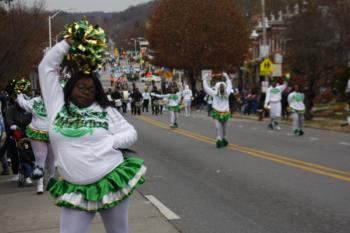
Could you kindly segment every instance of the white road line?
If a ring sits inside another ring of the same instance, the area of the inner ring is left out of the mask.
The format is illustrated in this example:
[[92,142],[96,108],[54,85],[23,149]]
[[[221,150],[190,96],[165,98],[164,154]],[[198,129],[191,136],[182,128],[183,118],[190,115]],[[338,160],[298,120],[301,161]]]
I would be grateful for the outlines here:
[[257,128],[250,128],[253,130],[257,130]]
[[341,145],[350,146],[350,143],[346,142],[340,142],[339,144]]
[[237,125],[238,128],[243,128],[245,126],[241,125]]
[[293,136],[295,135],[291,133],[287,133],[287,136]]
[[309,137],[308,139],[311,141],[316,141],[321,140],[319,138],[315,137]]
[[144,196],[158,209],[168,220],[175,220],[180,219],[180,217],[169,209],[163,204],[155,197],[152,195],[148,195]]

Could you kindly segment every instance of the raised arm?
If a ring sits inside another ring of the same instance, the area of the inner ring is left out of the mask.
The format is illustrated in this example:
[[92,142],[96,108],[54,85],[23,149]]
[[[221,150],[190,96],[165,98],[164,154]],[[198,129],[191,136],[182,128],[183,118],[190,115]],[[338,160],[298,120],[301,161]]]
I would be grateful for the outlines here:
[[137,138],[137,133],[134,127],[125,120],[119,112],[115,109],[110,107],[107,110],[109,118],[109,130],[112,134],[114,144],[113,144],[115,149],[116,148],[125,149],[130,147],[136,142]]
[[60,110],[58,108],[63,105],[64,101],[64,97],[63,90],[59,83],[59,67],[64,57],[68,52],[71,46],[64,40],[55,45],[55,46],[48,51],[41,62],[39,66],[39,76],[40,84],[43,100],[44,101],[49,119],[52,119],[53,115],[56,111]]
[[294,92],[293,92],[289,94],[288,97],[288,104],[290,105],[292,101],[293,95],[294,97]]
[[231,92],[232,88],[232,82],[229,78],[228,74],[225,72],[223,74],[224,78],[225,76],[226,82],[226,91],[228,94],[228,96]]
[[202,79],[203,83],[204,90],[207,94],[211,96],[215,96],[216,94],[216,92],[209,87],[208,82],[208,76],[210,75],[206,74],[205,74]]
[[19,94],[17,97],[16,101],[20,107],[24,109],[24,110],[28,112],[33,113],[32,100],[26,100],[24,96],[24,94]]
[[287,80],[286,82],[285,80],[283,84],[278,86],[277,88],[279,88],[282,93],[288,86]]
[[170,95],[168,94],[160,95],[162,94],[151,93],[151,96],[154,96],[158,98],[169,98]]

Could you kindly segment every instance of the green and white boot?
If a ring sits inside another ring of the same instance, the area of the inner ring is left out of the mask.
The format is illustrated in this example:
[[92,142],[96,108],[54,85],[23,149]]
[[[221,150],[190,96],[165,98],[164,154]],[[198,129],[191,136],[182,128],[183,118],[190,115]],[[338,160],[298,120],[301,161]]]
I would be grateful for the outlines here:
[[304,133],[303,129],[300,128],[299,131],[299,135],[302,136],[304,135]]
[[225,147],[228,146],[229,143],[228,142],[224,137],[222,140],[222,142]]
[[217,139],[216,144],[216,148],[220,148],[224,147],[224,145],[223,140]]

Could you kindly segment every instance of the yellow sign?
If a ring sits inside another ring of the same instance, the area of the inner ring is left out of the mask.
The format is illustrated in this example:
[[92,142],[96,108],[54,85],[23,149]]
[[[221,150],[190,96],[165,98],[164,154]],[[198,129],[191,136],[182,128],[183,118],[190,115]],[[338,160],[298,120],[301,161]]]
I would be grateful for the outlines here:
[[270,75],[273,71],[273,64],[270,59],[267,58],[266,57],[260,65],[260,75],[263,76]]

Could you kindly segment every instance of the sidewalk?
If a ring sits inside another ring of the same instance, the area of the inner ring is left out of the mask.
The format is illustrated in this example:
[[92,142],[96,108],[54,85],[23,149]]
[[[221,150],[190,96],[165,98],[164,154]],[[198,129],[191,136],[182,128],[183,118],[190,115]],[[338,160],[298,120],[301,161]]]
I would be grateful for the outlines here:
[[[17,187],[16,182],[6,180],[11,176],[2,176],[0,179],[0,233],[59,233],[59,221],[60,209],[53,204],[53,199],[46,193],[43,195],[35,195],[35,186],[27,187]],[[131,197],[129,209],[129,233],[179,233],[161,214],[157,209],[137,191]],[[101,219],[98,214],[97,214],[90,228],[89,233],[105,233]]]
[[[342,121],[333,119],[318,117],[314,117],[313,120],[306,120],[304,124],[304,127],[318,129],[335,131],[339,132],[350,133],[350,128],[346,126],[344,127],[340,126],[345,123],[346,123],[346,119]],[[233,118],[240,119],[246,119],[258,121],[258,116],[254,115],[250,115],[250,116],[234,113],[234,114]],[[281,120],[282,125],[283,124],[292,125],[292,118],[290,115],[289,120]],[[262,122],[268,122],[270,118],[264,118]]]

